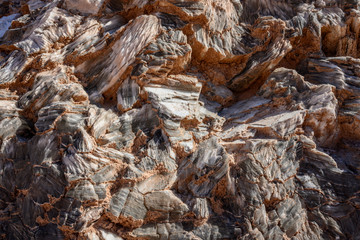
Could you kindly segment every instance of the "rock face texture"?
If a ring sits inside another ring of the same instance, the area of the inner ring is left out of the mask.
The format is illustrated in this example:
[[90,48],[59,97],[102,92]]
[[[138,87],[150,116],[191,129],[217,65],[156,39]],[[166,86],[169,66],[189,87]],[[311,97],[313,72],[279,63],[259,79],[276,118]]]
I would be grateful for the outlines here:
[[331,239],[360,239],[360,0],[318,0],[296,1],[272,0],[6,0],[0,0],[0,239],[86,239],[95,240],[128,239],[287,239],[298,240]]

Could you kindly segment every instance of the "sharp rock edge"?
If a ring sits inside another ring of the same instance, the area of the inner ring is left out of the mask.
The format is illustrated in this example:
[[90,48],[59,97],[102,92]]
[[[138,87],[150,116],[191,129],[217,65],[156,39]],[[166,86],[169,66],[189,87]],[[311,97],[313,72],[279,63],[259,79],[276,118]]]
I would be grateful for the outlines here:
[[306,240],[311,239],[360,239],[360,220],[360,12],[358,0],[314,0],[300,1],[266,0],[243,1],[235,0],[55,0],[0,0],[0,239],[33,240],[89,239],[93,240],[128,239],[278,239]]

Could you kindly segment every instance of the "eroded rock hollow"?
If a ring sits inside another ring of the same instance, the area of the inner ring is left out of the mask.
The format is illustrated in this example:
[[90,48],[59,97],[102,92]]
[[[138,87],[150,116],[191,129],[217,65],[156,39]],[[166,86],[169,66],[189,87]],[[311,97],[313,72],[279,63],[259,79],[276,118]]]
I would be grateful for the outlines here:
[[360,239],[360,0],[84,0],[0,0],[0,239],[87,239],[94,240],[127,239],[291,239]]

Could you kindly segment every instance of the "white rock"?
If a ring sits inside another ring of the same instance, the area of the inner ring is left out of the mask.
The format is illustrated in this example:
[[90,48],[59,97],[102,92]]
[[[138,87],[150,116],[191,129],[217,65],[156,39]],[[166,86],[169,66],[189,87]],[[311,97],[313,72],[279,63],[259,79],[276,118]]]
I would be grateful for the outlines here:
[[15,44],[15,46],[19,47],[29,54],[35,53],[41,50],[49,51],[52,47],[52,45],[62,39],[67,39],[72,38],[75,32],[76,27],[80,24],[81,17],[77,16],[72,16],[65,10],[54,7],[48,9],[44,14],[39,16],[36,20],[31,28],[28,28],[24,35],[24,40]]
[[281,113],[276,115],[267,117],[258,121],[254,122],[250,124],[251,127],[259,130],[260,129],[264,129],[268,128],[272,130],[274,134],[283,137],[293,132],[296,128],[297,127],[303,124],[305,116],[305,111],[299,110],[301,111],[287,112]]
[[65,0],[65,5],[68,10],[76,10],[84,14],[97,14],[101,7],[104,2],[104,0]]
[[93,74],[92,69],[96,70],[101,69],[98,77],[94,79],[92,84],[95,85],[99,92],[103,93],[112,88],[117,82],[125,71],[135,60],[136,55],[156,37],[160,29],[159,20],[154,16],[143,15],[138,17],[127,25],[119,40],[113,45],[109,54],[98,58],[94,61],[93,59],[85,62],[77,67],[76,71],[90,76]]

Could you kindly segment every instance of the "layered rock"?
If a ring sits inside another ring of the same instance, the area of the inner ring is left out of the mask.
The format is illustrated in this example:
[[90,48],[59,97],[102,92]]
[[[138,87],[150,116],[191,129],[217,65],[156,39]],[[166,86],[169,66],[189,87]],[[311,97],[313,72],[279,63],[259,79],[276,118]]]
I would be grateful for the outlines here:
[[268,0],[246,1],[228,0],[164,1],[111,0],[51,1],[40,0],[22,1],[0,1],[0,235],[2,239],[356,239],[359,235],[359,194],[360,80],[358,52],[359,3],[355,1],[278,1]]

